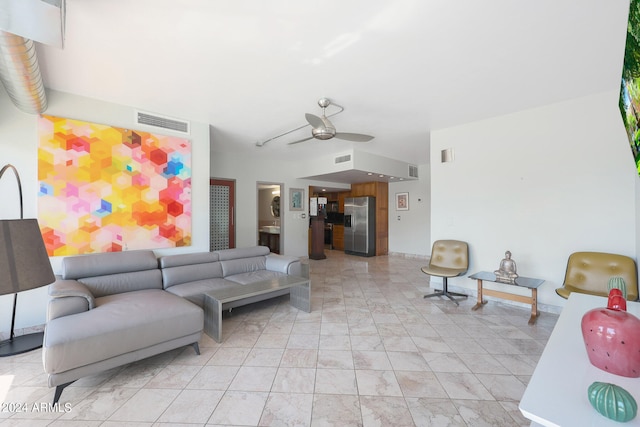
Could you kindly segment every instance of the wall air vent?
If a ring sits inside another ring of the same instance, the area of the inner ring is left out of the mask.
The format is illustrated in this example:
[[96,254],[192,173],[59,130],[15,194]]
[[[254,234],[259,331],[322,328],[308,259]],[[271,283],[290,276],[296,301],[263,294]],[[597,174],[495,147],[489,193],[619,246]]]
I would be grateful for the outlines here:
[[414,178],[418,178],[418,166],[414,165],[409,165],[408,168],[408,173],[409,177]]
[[335,164],[343,163],[352,161],[351,160],[351,154],[348,154],[336,157],[335,158]]
[[136,123],[159,128],[168,129],[186,134],[190,134],[190,122],[161,116],[141,111],[136,111]]

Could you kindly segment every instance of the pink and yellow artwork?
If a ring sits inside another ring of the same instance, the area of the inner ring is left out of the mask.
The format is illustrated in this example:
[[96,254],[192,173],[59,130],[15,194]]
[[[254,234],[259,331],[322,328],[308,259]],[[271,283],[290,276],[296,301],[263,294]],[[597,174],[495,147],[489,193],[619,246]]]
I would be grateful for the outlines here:
[[38,219],[49,256],[63,256],[89,253],[187,246],[191,244],[191,144],[187,139],[44,115],[39,118],[38,178],[39,182]]

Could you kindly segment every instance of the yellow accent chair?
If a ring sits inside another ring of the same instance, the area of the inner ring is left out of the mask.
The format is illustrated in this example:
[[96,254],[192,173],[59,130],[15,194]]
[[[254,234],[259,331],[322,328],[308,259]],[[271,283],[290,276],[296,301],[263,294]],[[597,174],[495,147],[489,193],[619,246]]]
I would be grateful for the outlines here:
[[466,298],[469,295],[448,291],[448,286],[447,279],[463,275],[467,272],[469,263],[468,246],[466,242],[455,240],[436,240],[433,245],[429,265],[421,268],[422,272],[429,275],[443,278],[443,285],[442,290],[437,290],[433,293],[424,296],[424,298],[439,296],[447,297],[457,305],[459,305],[458,301],[453,296],[457,296]]
[[563,286],[556,289],[556,293],[563,298],[568,298],[571,292],[576,292],[607,297],[609,292],[608,284],[610,277],[622,277],[626,283],[627,293],[627,300],[634,301],[638,299],[637,269],[634,259],[626,256],[615,254],[596,252],[576,252],[569,255]]

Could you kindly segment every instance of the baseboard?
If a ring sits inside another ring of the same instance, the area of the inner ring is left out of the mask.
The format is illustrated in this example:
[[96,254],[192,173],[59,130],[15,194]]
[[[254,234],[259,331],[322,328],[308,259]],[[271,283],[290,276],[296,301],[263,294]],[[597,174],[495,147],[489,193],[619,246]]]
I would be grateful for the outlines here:
[[397,257],[407,259],[416,259],[428,261],[430,258],[430,256],[426,255],[410,254],[406,253],[394,252],[389,252],[388,255],[389,256]]

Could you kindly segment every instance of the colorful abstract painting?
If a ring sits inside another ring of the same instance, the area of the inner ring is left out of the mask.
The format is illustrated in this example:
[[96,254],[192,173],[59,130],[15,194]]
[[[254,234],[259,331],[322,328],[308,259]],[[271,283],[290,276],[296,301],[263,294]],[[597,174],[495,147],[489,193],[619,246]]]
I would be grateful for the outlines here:
[[186,139],[44,115],[39,118],[38,178],[39,182],[38,219],[49,256],[63,256],[89,253],[188,246],[191,242],[191,143]]

